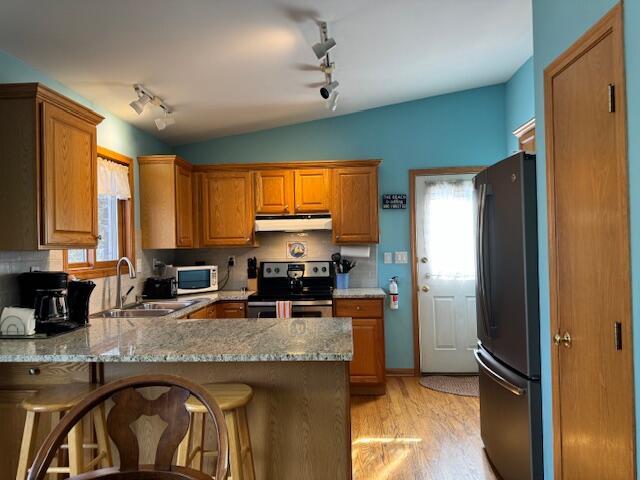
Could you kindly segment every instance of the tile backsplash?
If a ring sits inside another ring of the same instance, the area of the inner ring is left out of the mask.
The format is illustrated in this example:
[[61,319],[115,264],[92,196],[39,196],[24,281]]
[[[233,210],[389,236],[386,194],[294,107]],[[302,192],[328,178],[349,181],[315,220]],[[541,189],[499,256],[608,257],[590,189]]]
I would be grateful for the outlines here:
[[[287,261],[287,242],[295,241],[306,242],[307,254],[303,260],[329,260],[332,253],[339,251],[339,247],[332,243],[331,232],[325,231],[303,233],[291,233],[271,232],[258,234],[259,247],[248,248],[244,247],[214,249],[174,250],[141,250],[138,245],[137,257],[142,263],[142,268],[135,279],[129,279],[127,274],[122,277],[123,293],[134,285],[134,289],[128,299],[133,300],[137,294],[141,293],[144,279],[153,274],[152,267],[153,258],[169,264],[189,265],[199,261],[220,266],[220,278],[224,278],[226,271],[226,264],[229,256],[235,256],[236,264],[225,287],[226,290],[237,290],[247,285],[247,259],[254,256],[260,261]],[[45,271],[58,271],[63,269],[62,251],[0,251],[0,311],[4,306],[18,305],[19,295],[17,279],[18,274],[36,268]],[[356,267],[350,274],[350,287],[374,287],[378,286],[377,275],[377,247],[372,245],[370,258],[358,258]],[[111,308],[116,304],[116,276],[92,279],[96,286],[91,296],[90,307],[91,313]],[[138,230],[137,239],[141,238]]]
[[[19,301],[19,292],[17,278],[18,274],[29,271],[33,268],[43,271],[59,271],[63,269],[63,262],[62,251],[54,250],[50,251],[0,251],[0,310],[6,306],[17,305]],[[144,279],[152,274],[152,259],[156,258],[168,263],[173,262],[173,251],[157,250],[142,251],[138,246],[136,258],[141,260],[142,266],[135,279],[129,279],[128,275],[122,275],[123,294],[133,285],[134,289],[131,293],[129,299],[133,300],[137,294],[141,293]],[[90,303],[90,312],[92,313],[113,307],[116,302],[116,276],[92,279],[96,286],[92,293]],[[138,230],[136,238],[141,238]]]
[[[203,261],[207,264],[219,265],[220,269],[220,279],[225,277],[227,260],[229,256],[235,256],[236,265],[231,271],[230,277],[225,289],[230,290],[238,289],[246,286],[247,278],[247,258],[256,257],[258,261],[295,261],[287,258],[287,241],[306,242],[307,254],[301,261],[320,260],[330,260],[331,254],[337,252],[341,249],[333,244],[331,232],[327,231],[312,231],[303,233],[263,232],[258,234],[259,246],[251,248],[245,247],[213,249],[180,250],[176,252],[174,260],[177,265],[190,265],[198,261]],[[350,287],[374,287],[378,286],[377,273],[377,246],[371,246],[371,253],[369,258],[357,258],[358,265],[352,271],[350,277]]]

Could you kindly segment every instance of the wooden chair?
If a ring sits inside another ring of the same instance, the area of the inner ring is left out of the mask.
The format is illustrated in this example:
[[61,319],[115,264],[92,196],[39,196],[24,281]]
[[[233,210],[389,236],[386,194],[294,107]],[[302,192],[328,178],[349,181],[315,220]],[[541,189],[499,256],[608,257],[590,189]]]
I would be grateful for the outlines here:
[[[234,480],[255,480],[255,472],[246,407],[253,396],[253,389],[247,384],[206,384],[202,386],[211,394],[222,411],[226,421],[229,438],[229,445],[231,476]],[[205,456],[217,456],[217,450],[208,450],[204,448],[204,440],[206,425],[206,407],[195,398],[191,396],[186,403],[186,407],[190,414],[190,423],[188,432],[178,448],[177,465],[188,466],[203,471],[203,461]]]
[[[215,480],[227,479],[228,453],[228,437],[223,413],[207,390],[201,386],[180,377],[167,375],[144,375],[119,380],[100,387],[88,395],[68,412],[49,435],[38,452],[27,479],[32,480],[44,480],[48,466],[68,433],[87,413],[111,398],[115,404],[107,416],[107,430],[119,453],[121,466],[100,469],[74,476],[68,480],[92,480],[96,479],[115,480],[212,480],[211,476],[190,468],[171,465],[178,446],[187,433],[190,417],[184,403],[192,395],[205,406],[212,420],[218,447],[218,454],[215,464]],[[167,423],[158,443],[154,465],[139,465],[139,446],[137,437],[130,428],[131,424],[143,415],[148,416],[157,415]],[[169,387],[169,390],[152,400],[146,398],[137,390],[146,387]]]
[[[51,419],[51,430],[55,429],[63,415],[81,401],[88,394],[99,386],[91,383],[70,383],[61,385],[50,385],[24,400],[21,405],[26,412],[26,417],[16,475],[16,480],[25,480],[29,466],[33,460],[38,428],[42,415],[49,415]],[[81,473],[98,465],[106,468],[112,465],[110,445],[107,435],[104,409],[104,405],[99,405],[90,413],[88,426],[96,432],[96,444],[83,442],[83,422],[79,420],[70,431],[68,437],[68,443],[62,445],[68,455],[68,466],[63,466],[65,457],[63,449],[58,452],[58,465],[48,468],[48,473],[67,473],[73,476]],[[96,454],[89,463],[84,463],[84,449],[95,450]]]

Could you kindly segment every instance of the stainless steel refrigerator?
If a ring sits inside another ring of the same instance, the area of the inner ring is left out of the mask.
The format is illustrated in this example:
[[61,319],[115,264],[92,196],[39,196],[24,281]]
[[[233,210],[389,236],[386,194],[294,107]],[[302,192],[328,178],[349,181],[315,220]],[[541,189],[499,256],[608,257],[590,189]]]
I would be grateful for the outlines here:
[[488,458],[504,480],[541,479],[543,475],[542,464],[542,444],[540,367],[536,184],[535,156],[522,153],[518,153],[484,170],[474,178],[477,230],[477,276],[476,297],[478,344],[475,354],[479,369],[481,435]]

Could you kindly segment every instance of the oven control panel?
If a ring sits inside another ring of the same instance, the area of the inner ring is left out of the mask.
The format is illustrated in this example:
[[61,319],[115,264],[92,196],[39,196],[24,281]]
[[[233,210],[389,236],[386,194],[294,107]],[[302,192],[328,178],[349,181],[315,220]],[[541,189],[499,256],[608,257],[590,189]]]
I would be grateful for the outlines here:
[[330,262],[326,261],[313,261],[309,262],[263,262],[261,265],[263,278],[287,278],[289,275],[289,271],[295,272],[296,278],[301,276],[306,278],[321,277],[328,277],[331,275]]

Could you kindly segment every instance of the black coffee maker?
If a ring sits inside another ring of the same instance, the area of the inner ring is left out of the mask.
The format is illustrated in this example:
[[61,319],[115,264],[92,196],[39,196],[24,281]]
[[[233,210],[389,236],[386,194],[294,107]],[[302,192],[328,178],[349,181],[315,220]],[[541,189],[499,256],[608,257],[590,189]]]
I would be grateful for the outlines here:
[[69,331],[79,328],[87,324],[89,309],[89,300],[95,284],[89,281],[69,281],[67,272],[27,272],[17,276],[20,288],[21,307],[35,309],[36,329],[37,334],[52,335]]

